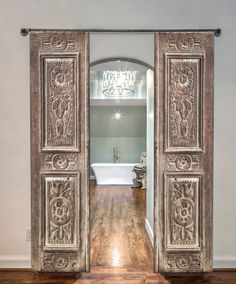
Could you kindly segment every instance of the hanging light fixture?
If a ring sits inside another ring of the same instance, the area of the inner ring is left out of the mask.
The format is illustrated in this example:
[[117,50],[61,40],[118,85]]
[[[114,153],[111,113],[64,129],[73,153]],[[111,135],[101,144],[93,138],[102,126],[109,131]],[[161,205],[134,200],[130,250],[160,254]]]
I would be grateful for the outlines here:
[[136,71],[104,71],[103,74],[103,93],[105,96],[118,97],[134,95],[134,85],[136,77]]

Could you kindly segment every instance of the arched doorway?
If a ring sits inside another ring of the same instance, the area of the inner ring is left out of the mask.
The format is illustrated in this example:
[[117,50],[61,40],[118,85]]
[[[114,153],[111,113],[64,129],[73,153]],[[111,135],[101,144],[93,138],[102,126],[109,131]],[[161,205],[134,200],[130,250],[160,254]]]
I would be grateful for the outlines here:
[[[90,64],[90,163],[93,169],[90,186],[90,205],[91,218],[90,233],[91,265],[93,270],[116,267],[124,269],[153,271],[153,244],[154,174],[154,103],[153,68],[147,64],[136,59],[115,57],[117,58],[107,58]],[[134,168],[138,172],[137,177],[134,172]],[[113,154],[117,155],[115,160]]]

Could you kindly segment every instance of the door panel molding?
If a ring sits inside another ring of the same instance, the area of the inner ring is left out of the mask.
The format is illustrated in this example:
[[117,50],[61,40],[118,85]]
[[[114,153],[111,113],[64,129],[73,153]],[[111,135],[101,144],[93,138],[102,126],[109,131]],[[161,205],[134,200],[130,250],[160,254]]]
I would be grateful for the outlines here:
[[89,269],[89,243],[88,239],[89,229],[88,165],[88,127],[88,68],[89,64],[88,55],[88,33],[82,32],[45,31],[43,32],[31,32],[30,36],[31,68],[31,177],[32,215],[32,266],[34,270],[43,271],[51,271],[70,272],[85,271]]
[[155,261],[154,271],[159,272],[171,273],[196,272],[212,271],[212,235],[213,167],[213,60],[214,34],[209,32],[169,32],[163,33],[155,33],[155,143],[155,180],[154,245]]
[[[78,83],[79,77],[78,68],[79,70],[79,53],[69,54],[53,54],[41,55],[40,57],[42,85],[42,111],[44,115],[42,115],[42,151],[51,151],[55,150],[66,151],[79,151],[79,145],[80,135],[79,131],[80,127],[78,97],[79,93],[77,89],[79,85]],[[60,75],[66,77],[67,83],[58,85],[54,82]]]

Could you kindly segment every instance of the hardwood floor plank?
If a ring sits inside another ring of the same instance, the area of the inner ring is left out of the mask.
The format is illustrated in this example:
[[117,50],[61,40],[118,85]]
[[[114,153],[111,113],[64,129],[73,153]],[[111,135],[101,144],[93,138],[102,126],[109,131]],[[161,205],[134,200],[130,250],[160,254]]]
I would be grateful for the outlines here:
[[127,267],[149,265],[151,268],[153,264],[153,257],[152,248],[145,229],[145,218],[146,212],[145,195],[145,191],[138,189],[133,189],[129,186],[93,186],[91,189],[91,264],[96,266]]
[[164,276],[146,271],[141,271],[139,266],[139,271],[134,271],[135,268],[125,269],[126,268],[96,267],[94,266],[91,273],[74,274],[58,273],[40,273],[29,271],[17,271],[2,269],[0,269],[0,284],[25,284],[29,283],[34,284],[111,284],[109,283],[116,284],[116,283],[123,284],[193,284],[236,284],[236,271],[217,271],[200,276],[191,277],[185,276]]

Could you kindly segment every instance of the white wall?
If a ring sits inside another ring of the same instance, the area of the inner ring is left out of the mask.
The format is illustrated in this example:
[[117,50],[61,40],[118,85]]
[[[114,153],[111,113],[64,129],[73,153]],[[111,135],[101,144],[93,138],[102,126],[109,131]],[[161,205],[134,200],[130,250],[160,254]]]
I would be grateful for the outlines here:
[[150,238],[153,244],[153,238],[154,216],[154,201],[153,203],[154,197],[154,72],[150,68],[147,72],[147,122],[146,120],[147,126],[147,143],[146,141],[147,147],[147,188],[146,205],[147,203],[146,210],[146,218],[145,225]]
[[[7,263],[14,266],[24,262],[30,253],[30,243],[25,241],[25,229],[30,226],[30,119],[29,96],[29,37],[24,38],[19,35],[20,27],[45,28],[201,28],[221,27],[223,31],[222,37],[216,39],[215,58],[215,153],[214,204],[214,256],[216,260],[215,265],[236,266],[236,224],[235,220],[236,212],[236,182],[235,177],[236,159],[236,140],[235,121],[236,89],[235,70],[236,58],[235,54],[236,46],[235,23],[236,1],[232,0],[181,0],[177,1],[165,0],[101,0],[97,1],[89,0],[84,1],[80,0],[0,0],[0,33],[1,37],[0,50],[0,99],[0,155],[1,159],[0,168],[1,181],[0,196],[0,258],[8,258],[9,262],[0,261],[2,266]],[[153,63],[153,36],[148,34],[131,35],[91,34],[91,61],[105,57],[122,56],[137,58],[151,64]],[[18,259],[24,261],[12,262]]]

